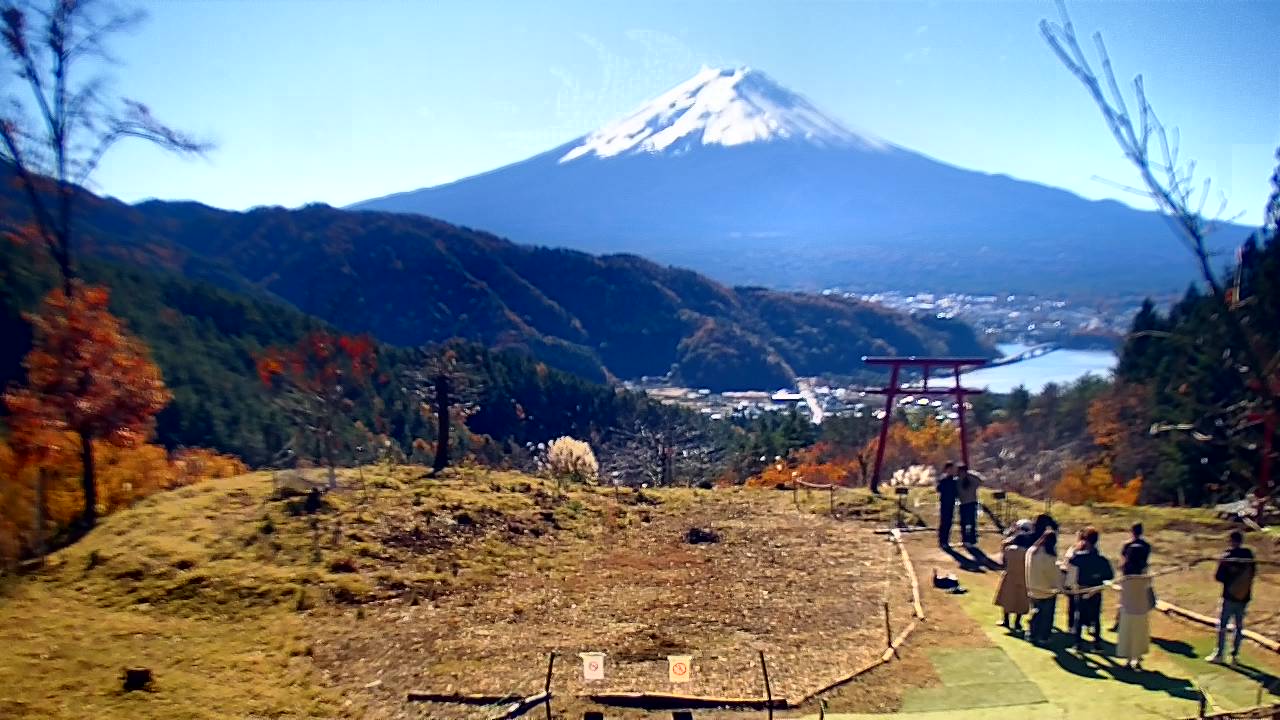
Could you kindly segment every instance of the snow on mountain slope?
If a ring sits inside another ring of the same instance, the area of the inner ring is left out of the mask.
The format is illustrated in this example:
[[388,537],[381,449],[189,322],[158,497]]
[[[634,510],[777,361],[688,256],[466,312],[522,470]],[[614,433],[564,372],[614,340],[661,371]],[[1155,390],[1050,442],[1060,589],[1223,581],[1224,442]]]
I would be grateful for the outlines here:
[[748,68],[718,69],[704,67],[691,79],[674,87],[632,113],[593,132],[559,159],[562,164],[584,157],[610,158],[624,154],[655,153],[681,153],[699,145],[734,146],[753,142],[798,141],[819,147],[879,150],[889,148],[881,139],[853,132],[821,112],[804,98],[781,87],[762,72]]

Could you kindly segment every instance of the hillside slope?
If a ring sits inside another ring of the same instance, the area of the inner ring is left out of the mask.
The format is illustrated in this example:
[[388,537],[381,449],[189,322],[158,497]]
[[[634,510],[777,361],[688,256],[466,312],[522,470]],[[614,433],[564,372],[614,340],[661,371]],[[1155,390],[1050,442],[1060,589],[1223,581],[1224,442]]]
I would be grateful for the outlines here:
[[[854,371],[862,354],[984,354],[985,350],[969,328],[957,322],[923,321],[856,300],[728,288],[694,272],[659,265],[631,255],[594,256],[579,252],[518,245],[488,234],[426,218],[375,212],[349,212],[318,205],[292,210],[266,207],[239,214],[190,203],[150,202],[135,206],[83,195],[82,232],[87,253],[202,278],[240,292],[278,299],[346,331],[369,332],[391,345],[410,346],[460,337],[498,348],[519,348],[553,366],[595,381],[666,374],[674,369],[683,382],[715,389],[772,388],[788,384],[796,374]],[[0,210],[10,223],[20,223],[27,213],[12,189],[0,195]]]

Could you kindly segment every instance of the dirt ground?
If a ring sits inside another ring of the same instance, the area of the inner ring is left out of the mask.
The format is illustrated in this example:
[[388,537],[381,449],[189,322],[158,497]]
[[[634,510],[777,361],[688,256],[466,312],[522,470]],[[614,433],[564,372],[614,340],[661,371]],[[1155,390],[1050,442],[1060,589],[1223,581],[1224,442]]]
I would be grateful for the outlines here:
[[[591,705],[576,697],[587,691],[650,691],[726,697],[764,697],[758,651],[765,652],[774,697],[797,698],[868,662],[885,648],[884,602],[890,603],[892,625],[898,632],[910,621],[910,591],[897,549],[865,525],[797,511],[786,503],[752,501],[711,494],[677,508],[655,508],[649,522],[602,536],[576,540],[556,552],[567,560],[539,572],[517,571],[485,590],[446,596],[414,606],[398,601],[366,606],[359,621],[352,610],[314,616],[317,637],[313,643],[315,662],[333,683],[370,694],[369,717],[481,717],[487,710],[403,701],[407,691],[531,694],[542,688],[548,652],[559,652],[552,683],[556,716],[577,717]],[[606,652],[606,680],[585,685],[577,652]],[[693,655],[692,681],[675,685],[668,681],[667,655]],[[684,536],[691,526],[718,532],[720,542],[693,545]]]

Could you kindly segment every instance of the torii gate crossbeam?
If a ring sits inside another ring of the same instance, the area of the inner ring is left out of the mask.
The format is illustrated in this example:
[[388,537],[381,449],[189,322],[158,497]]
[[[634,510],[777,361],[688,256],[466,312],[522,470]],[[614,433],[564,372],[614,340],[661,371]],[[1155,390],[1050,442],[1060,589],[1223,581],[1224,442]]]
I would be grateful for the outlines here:
[[[885,406],[870,486],[871,491],[878,492],[883,460],[896,397],[907,394],[928,397],[947,396],[954,397],[957,407],[962,463],[967,465],[969,461],[965,420],[966,416],[965,399],[967,395],[982,394],[983,390],[962,387],[960,377],[963,369],[981,367],[989,361],[984,358],[935,357],[862,357],[863,363],[874,366],[890,366],[890,379],[887,387],[868,390],[864,392],[885,395]],[[954,386],[945,388],[929,388],[930,371],[936,368],[949,369],[954,379]],[[922,370],[923,384],[918,388],[901,385],[901,371],[904,367]]]

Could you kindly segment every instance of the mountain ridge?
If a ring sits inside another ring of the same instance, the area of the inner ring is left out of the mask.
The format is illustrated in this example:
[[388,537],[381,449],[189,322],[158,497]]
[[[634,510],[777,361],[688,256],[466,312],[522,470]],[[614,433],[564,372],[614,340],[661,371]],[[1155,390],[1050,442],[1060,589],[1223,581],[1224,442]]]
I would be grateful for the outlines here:
[[[916,290],[983,293],[1032,292],[1073,296],[1178,292],[1195,268],[1158,213],[1135,210],[1119,202],[1087,200],[1062,189],[1001,174],[971,171],[871,136],[875,142],[818,143],[769,136],[730,144],[707,140],[706,129],[725,119],[708,110],[672,142],[646,149],[644,143],[675,127],[700,104],[699,88],[718,79],[769,78],[758,71],[722,70],[705,72],[597,130],[533,156],[472,177],[356,203],[347,209],[424,214],[458,224],[482,227],[522,243],[561,245],[594,253],[635,252],[661,262],[689,267],[733,285],[762,285],[795,289]],[[766,107],[744,121],[747,128],[791,127]],[[1216,241],[1225,248],[1248,235],[1245,228],[1225,226]],[[735,97],[708,108],[730,108],[751,98]],[[779,86],[776,93],[799,97]]]
[[[599,382],[672,373],[682,382],[717,389],[759,389],[788,385],[796,375],[857,371],[862,354],[982,353],[986,348],[966,325],[912,317],[855,300],[726,287],[694,272],[625,254],[596,256],[579,251],[516,244],[495,235],[427,218],[369,211],[351,212],[316,204],[297,209],[257,208],[243,213],[214,209],[197,203],[150,201],[133,206],[83,193],[80,231],[86,253],[208,280],[237,291],[273,297],[348,332],[368,332],[391,345],[412,346],[460,337],[496,348],[518,348],[556,368]],[[13,189],[0,191],[0,211],[9,222],[20,223],[26,213],[22,198]],[[785,326],[766,313],[792,318]]]

